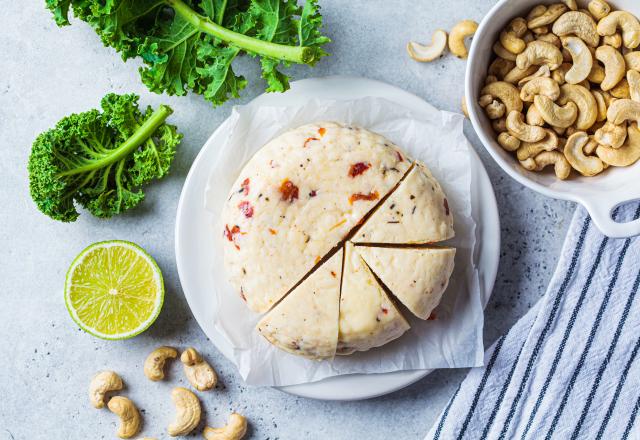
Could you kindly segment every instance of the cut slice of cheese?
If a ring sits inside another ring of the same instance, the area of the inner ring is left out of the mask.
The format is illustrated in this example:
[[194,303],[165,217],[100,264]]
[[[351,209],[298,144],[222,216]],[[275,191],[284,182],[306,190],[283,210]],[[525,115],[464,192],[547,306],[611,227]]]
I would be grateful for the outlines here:
[[266,312],[288,292],[332,249],[339,244],[396,185],[412,165],[398,147],[381,136],[361,128],[326,122],[306,125],[287,132],[271,141],[255,154],[240,173],[231,190],[223,212],[221,228],[224,251],[224,263],[232,285],[253,311],[261,313]]
[[343,255],[342,248],[314,272],[268,313],[257,325],[258,331],[272,344],[290,353],[313,359],[331,358],[335,355],[338,339],[339,300]]
[[454,248],[399,248],[359,246],[355,248],[370,268],[398,300],[402,302],[412,313],[422,319],[428,319],[431,313],[439,303],[447,286],[454,267],[454,259],[456,251]]
[[340,304],[339,337],[337,353],[343,355],[350,354],[356,351],[365,351],[385,344],[399,337],[409,329],[409,325],[373,275],[361,257],[356,251],[352,243],[347,242],[345,246],[345,258],[341,293]]
[[434,243],[454,237],[453,220],[446,197],[441,187],[424,164],[417,163],[396,189],[368,220],[354,236],[352,241],[360,243],[419,244]]

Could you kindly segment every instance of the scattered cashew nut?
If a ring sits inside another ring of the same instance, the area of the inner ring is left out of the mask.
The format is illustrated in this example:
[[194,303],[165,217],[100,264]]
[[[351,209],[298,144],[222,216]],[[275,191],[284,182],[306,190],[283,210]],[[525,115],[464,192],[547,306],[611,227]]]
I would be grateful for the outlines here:
[[171,347],[163,346],[156,349],[148,355],[144,363],[144,373],[147,378],[153,381],[158,381],[163,380],[165,376],[164,371],[164,366],[167,359],[174,359],[178,356],[177,350]]
[[411,41],[405,46],[410,57],[416,61],[423,62],[430,62],[442,56],[447,44],[447,33],[443,30],[438,29],[433,33],[431,44],[427,45],[424,45]]
[[585,176],[594,176],[600,173],[604,170],[603,162],[600,158],[593,156],[585,156],[583,149],[590,140],[586,132],[578,132],[570,136],[564,149],[564,156],[571,166],[580,173]]
[[247,432],[247,423],[246,418],[241,415],[233,412],[229,417],[227,423],[224,427],[218,428],[205,427],[203,435],[206,440],[241,440]]
[[123,388],[123,384],[122,380],[118,374],[112,371],[101,371],[94,376],[90,383],[89,390],[89,396],[91,404],[96,408],[102,408],[106,405],[104,400],[107,392],[118,391]]
[[478,23],[472,20],[463,20],[454,26],[449,35],[449,49],[451,53],[460,58],[465,59],[468,57],[468,50],[465,45],[465,39],[474,35],[478,27]]
[[115,396],[109,400],[107,405],[109,410],[115,414],[120,418],[120,425],[116,434],[121,438],[127,439],[132,437],[139,432],[141,425],[141,417],[139,412],[134,403],[128,398],[120,396]]
[[167,431],[170,436],[186,436],[196,428],[200,422],[202,412],[199,400],[194,393],[187,389],[180,387],[175,387],[171,393],[171,397],[176,409],[176,417],[174,422],[168,426]]
[[184,364],[184,372],[191,385],[199,391],[204,391],[209,390],[215,387],[217,383],[217,375],[215,371],[200,355],[192,346],[182,353],[180,358],[182,363]]

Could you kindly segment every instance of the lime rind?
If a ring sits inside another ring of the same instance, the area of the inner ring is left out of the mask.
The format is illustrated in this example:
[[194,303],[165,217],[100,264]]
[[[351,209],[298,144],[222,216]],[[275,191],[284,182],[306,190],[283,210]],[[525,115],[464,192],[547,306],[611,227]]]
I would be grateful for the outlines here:
[[[73,261],[66,274],[64,293],[66,307],[71,317],[74,321],[81,329],[90,334],[99,338],[107,340],[122,340],[134,337],[148,329],[158,317],[163,305],[165,292],[163,279],[161,270],[154,259],[142,248],[138,245],[129,241],[119,240],[110,240],[93,243],[82,251]],[[130,331],[114,334],[110,334],[102,332],[88,325],[81,319],[71,301],[71,290],[72,276],[79,264],[83,262],[87,255],[98,248],[107,248],[117,246],[125,248],[134,252],[137,256],[142,258],[149,264],[146,266],[152,268],[154,282],[158,288],[158,297],[153,310],[147,319]]]

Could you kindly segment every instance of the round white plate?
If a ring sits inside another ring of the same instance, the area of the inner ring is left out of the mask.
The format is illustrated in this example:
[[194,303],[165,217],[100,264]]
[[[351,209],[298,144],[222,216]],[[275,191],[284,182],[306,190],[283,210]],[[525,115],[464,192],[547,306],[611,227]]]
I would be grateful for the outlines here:
[[[175,234],[175,246],[176,260],[179,276],[186,299],[199,325],[214,344],[227,358],[232,359],[233,350],[226,338],[217,331],[214,325],[214,300],[210,267],[214,246],[210,214],[204,209],[204,195],[213,159],[217,155],[216,146],[227,134],[228,121],[224,121],[212,135],[210,140],[197,156],[186,179],[178,205]],[[325,78],[309,79],[293,82],[290,90],[282,94],[262,94],[248,105],[294,106],[302,104],[311,99],[353,100],[370,96],[384,98],[406,107],[417,113],[431,110],[432,106],[420,98],[396,87],[377,81],[361,78],[336,76]],[[477,225],[477,238],[474,259],[479,275],[484,305],[488,302],[496,277],[499,259],[500,241],[500,228],[496,199],[488,176],[477,154],[471,149],[473,177],[472,187],[472,214]],[[405,387],[426,376],[432,370],[414,370],[379,374],[355,374],[332,377],[317,382],[283,387],[278,389],[300,396],[326,400],[353,400],[370,398],[386,394]]]

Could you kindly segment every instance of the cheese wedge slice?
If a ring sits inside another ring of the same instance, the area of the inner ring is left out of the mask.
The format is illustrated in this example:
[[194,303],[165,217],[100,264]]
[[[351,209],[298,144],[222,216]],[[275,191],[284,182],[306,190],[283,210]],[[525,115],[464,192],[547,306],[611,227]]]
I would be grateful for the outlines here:
[[335,355],[338,339],[339,302],[343,255],[342,248],[314,272],[269,312],[257,325],[257,330],[270,342],[277,347],[291,353],[313,359],[331,358]]
[[440,185],[425,165],[418,162],[398,187],[376,211],[354,236],[352,241],[360,243],[419,244],[434,243],[454,237],[453,218],[447,199]]
[[396,185],[412,165],[398,147],[381,136],[363,129],[328,122],[306,125],[287,132],[271,141],[255,154],[240,173],[230,192],[222,215],[220,230],[224,253],[224,263],[231,284],[252,310],[259,313],[265,313],[299,282],[328,252],[341,242],[362,220]]
[[407,307],[413,314],[422,319],[428,319],[431,313],[439,303],[447,286],[454,267],[454,259],[456,251],[454,248],[405,248],[371,247],[360,246],[355,248],[370,268],[395,297]]
[[355,249],[352,243],[347,242],[345,246],[345,258],[340,303],[339,336],[337,354],[343,355],[350,354],[356,351],[365,351],[385,344],[399,337],[409,329],[409,325],[373,275],[361,257]]

